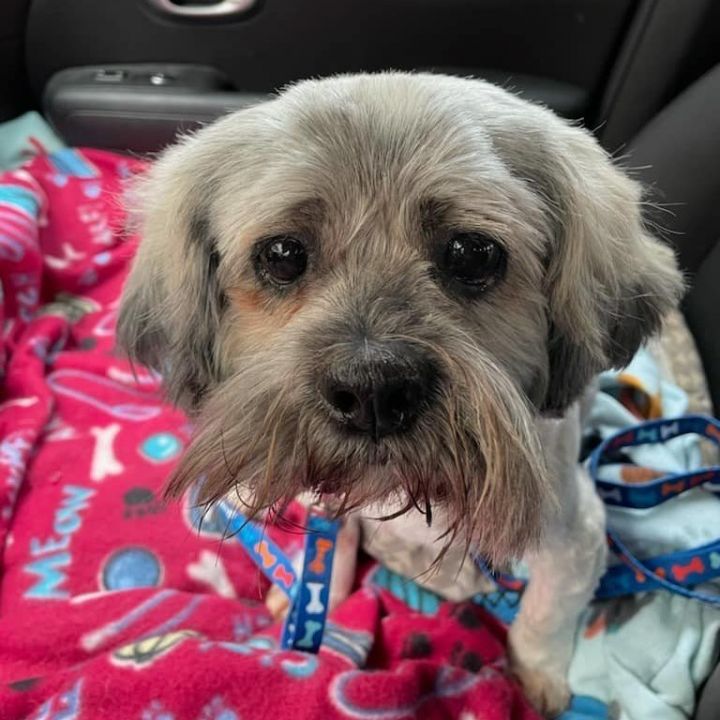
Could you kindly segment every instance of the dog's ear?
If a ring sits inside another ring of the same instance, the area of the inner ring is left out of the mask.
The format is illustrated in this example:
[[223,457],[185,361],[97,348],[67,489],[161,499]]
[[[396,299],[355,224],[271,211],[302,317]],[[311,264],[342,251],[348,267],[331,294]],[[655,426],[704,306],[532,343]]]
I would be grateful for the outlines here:
[[165,153],[129,192],[131,218],[142,239],[125,286],[119,313],[117,335],[119,345],[130,358],[161,372],[169,399],[191,412],[208,388],[217,380],[216,337],[226,300],[218,281],[219,256],[210,219],[211,183],[207,167],[211,161],[204,146],[190,137]]
[[559,416],[583,391],[595,373],[627,364],[643,342],[660,328],[664,315],[679,302],[684,284],[672,250],[649,234],[642,220],[642,187],[614,164],[589,132],[563,121],[542,108],[528,106],[521,122],[531,122],[526,131],[509,135],[505,130],[493,139],[516,173],[530,182],[533,191],[541,193],[548,209],[552,237],[546,263],[546,294],[548,301],[548,373],[546,389],[539,393],[541,412]]
[[664,317],[679,301],[684,286],[673,251],[649,234],[642,220],[642,188],[626,174],[616,167],[590,134],[578,128],[564,125],[565,132],[549,157],[542,182],[547,200],[555,209],[554,225],[556,232],[547,261],[546,289],[549,309],[549,380],[542,411],[549,414],[562,413],[582,392],[593,375],[606,369],[622,367],[628,363],[644,341],[660,329]]

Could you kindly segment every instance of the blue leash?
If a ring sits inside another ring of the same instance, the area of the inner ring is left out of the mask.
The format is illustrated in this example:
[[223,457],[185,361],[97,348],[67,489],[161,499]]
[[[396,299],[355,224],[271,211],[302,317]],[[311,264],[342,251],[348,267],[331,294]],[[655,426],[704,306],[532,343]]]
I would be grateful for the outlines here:
[[645,422],[619,432],[605,439],[590,455],[588,467],[591,476],[595,481],[599,494],[606,504],[629,508],[643,509],[657,506],[689,489],[705,484],[711,484],[708,489],[720,491],[720,467],[716,466],[683,473],[667,475],[645,483],[629,484],[599,479],[598,472],[607,454],[623,448],[664,442],[683,435],[694,434],[704,436],[720,446],[720,423],[713,418],[700,415],[688,415],[683,417]]
[[327,614],[330,584],[335,547],[340,523],[327,517],[314,505],[308,512],[303,563],[299,578],[283,550],[267,536],[262,526],[249,520],[232,505],[223,500],[217,506],[217,510],[232,534],[242,545],[264,575],[274,584],[284,591],[290,600],[290,609],[282,630],[281,643],[282,648],[317,653],[321,643]]
[[[601,496],[608,505],[642,509],[656,506],[693,488],[705,486],[707,490],[717,493],[720,489],[720,466],[714,466],[684,473],[670,474],[645,483],[631,485],[598,479],[599,467],[607,462],[607,454],[626,447],[665,442],[673,438],[689,434],[701,435],[720,446],[720,422],[710,417],[699,415],[689,415],[683,417],[646,422],[612,435],[600,444],[590,455],[588,467]],[[643,561],[636,557],[610,528],[607,533],[609,546],[622,562],[610,568],[602,578],[595,595],[601,599],[639,592],[661,589],[714,605],[720,605],[720,596],[693,590],[694,586],[716,579],[720,576],[720,539],[696,548],[657,556]]]
[[[720,447],[720,422],[713,418],[701,415],[688,415],[683,417],[645,422],[619,432],[605,439],[591,454],[588,461],[588,469],[604,502],[611,506],[641,509],[654,507],[693,488],[703,486],[715,493],[720,492],[720,465],[687,472],[669,474],[645,483],[629,484],[598,478],[600,466],[609,462],[607,455],[623,448],[664,442],[683,435],[694,434],[706,437]],[[710,604],[720,606],[720,596],[697,591],[693,587],[720,577],[720,539],[696,548],[656,556],[643,561],[636,557],[613,530],[607,529],[608,545],[621,561],[607,570],[601,579],[595,594],[596,599],[606,599],[635,593],[661,589]],[[481,558],[475,558],[476,564],[481,571],[503,589],[521,592],[527,581],[493,572]]]
[[[292,604],[282,630],[281,643],[283,648],[318,653],[326,621],[333,560],[340,523],[327,517],[314,505],[308,512],[304,559],[299,579],[284,551],[265,534],[263,527],[249,520],[228,502],[220,502],[217,507],[220,516],[266,577],[285,592]],[[607,455],[623,448],[664,442],[681,435],[694,434],[704,436],[720,447],[720,421],[701,415],[689,415],[680,418],[650,421],[619,432],[605,439],[590,455],[588,469],[604,502],[612,506],[642,509],[654,507],[695,487],[704,486],[714,492],[720,492],[720,465],[683,473],[670,474],[645,483],[629,484],[599,479],[599,467],[609,462]],[[720,596],[697,591],[692,587],[720,576],[720,539],[697,548],[661,555],[642,561],[636,557],[612,530],[607,530],[608,545],[622,562],[606,570],[596,591],[596,599],[605,599],[640,592],[662,589],[720,607]],[[493,571],[482,558],[474,557],[475,563],[482,572],[505,590],[522,593],[527,581]]]

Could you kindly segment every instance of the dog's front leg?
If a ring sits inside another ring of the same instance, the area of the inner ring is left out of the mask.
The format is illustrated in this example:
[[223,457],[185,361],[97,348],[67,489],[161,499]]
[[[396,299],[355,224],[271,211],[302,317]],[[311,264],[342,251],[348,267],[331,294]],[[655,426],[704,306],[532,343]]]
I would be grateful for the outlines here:
[[329,609],[332,610],[344,601],[350,594],[355,580],[357,561],[357,556],[360,544],[360,516],[356,513],[351,513],[343,518],[342,525],[337,537],[330,588],[329,601]]
[[564,709],[570,699],[567,678],[579,616],[592,597],[598,581],[606,566],[605,514],[603,506],[586,471],[574,461],[575,454],[571,462],[550,462],[558,476],[558,497],[562,508],[550,514],[542,545],[525,558],[530,574],[530,579],[522,599],[519,613],[509,632],[509,651],[512,670],[521,682],[528,698],[538,710],[548,717],[554,717]]

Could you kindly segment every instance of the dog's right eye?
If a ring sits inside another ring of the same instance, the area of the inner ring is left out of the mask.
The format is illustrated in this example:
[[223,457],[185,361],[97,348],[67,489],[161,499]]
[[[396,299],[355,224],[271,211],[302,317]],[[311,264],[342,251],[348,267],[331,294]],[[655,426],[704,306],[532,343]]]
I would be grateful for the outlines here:
[[257,268],[261,277],[281,285],[287,285],[297,280],[305,272],[307,265],[307,250],[301,241],[291,236],[278,236],[269,239],[263,244],[257,257]]

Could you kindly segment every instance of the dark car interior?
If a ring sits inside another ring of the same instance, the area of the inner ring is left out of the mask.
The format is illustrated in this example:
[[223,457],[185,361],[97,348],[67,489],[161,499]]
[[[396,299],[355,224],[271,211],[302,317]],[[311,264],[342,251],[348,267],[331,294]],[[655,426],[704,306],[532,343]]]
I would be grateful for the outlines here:
[[[650,199],[660,207],[649,207],[649,218],[675,247],[690,287],[681,308],[700,353],[716,417],[720,411],[720,158],[720,1],[704,0],[313,0],[4,0],[0,6],[0,123],[31,110],[39,110],[66,143],[140,154],[158,152],[179,133],[261,100],[286,84],[304,78],[336,73],[387,69],[422,70],[483,77],[514,90],[593,130],[604,147],[648,186]],[[720,669],[700,692],[696,717],[701,720],[720,717]]]

